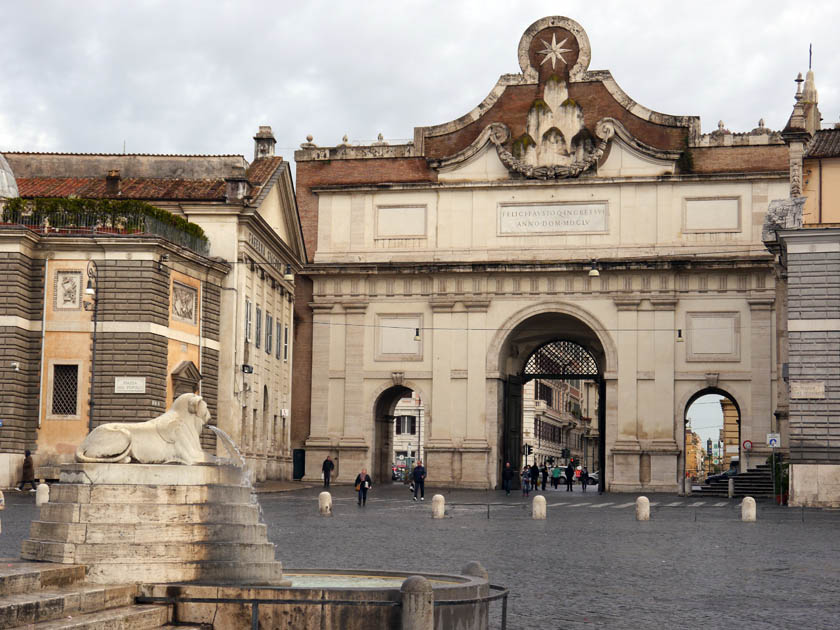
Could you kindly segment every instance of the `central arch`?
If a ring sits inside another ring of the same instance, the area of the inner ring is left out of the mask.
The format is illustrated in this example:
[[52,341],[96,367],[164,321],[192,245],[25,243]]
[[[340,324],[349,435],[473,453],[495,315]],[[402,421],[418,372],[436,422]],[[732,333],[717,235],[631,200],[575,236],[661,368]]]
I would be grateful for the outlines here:
[[521,465],[523,453],[523,386],[531,380],[540,379],[551,381],[587,381],[595,384],[597,391],[598,460],[597,464],[599,487],[603,491],[606,486],[605,465],[606,394],[605,375],[608,369],[615,365],[615,349],[604,330],[593,318],[576,307],[565,304],[544,304],[530,307],[512,318],[511,326],[501,329],[491,345],[488,366],[497,368],[492,375],[502,384],[498,414],[498,461],[497,476],[508,460],[517,470]]

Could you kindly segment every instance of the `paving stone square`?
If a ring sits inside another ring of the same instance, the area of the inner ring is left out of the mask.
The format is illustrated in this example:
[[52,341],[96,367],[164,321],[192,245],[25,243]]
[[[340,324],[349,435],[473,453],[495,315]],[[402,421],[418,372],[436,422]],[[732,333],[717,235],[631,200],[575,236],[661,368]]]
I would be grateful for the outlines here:
[[[257,495],[271,540],[277,544],[277,556],[287,568],[354,568],[456,573],[468,561],[477,560],[488,570],[491,582],[509,588],[508,629],[620,628],[837,628],[840,615],[840,511],[778,507],[759,500],[756,523],[740,523],[739,500],[651,494],[651,521],[635,522],[634,495],[546,491],[548,520],[540,521],[530,519],[530,502],[517,493],[427,488],[425,502],[414,502],[405,486],[390,483],[372,488],[366,507],[358,507],[352,486],[333,486],[334,517],[318,515],[318,487]],[[32,494],[7,492],[7,509],[1,513],[0,556],[19,557],[20,545],[37,513]],[[432,520],[431,497],[442,492],[447,502],[447,518]],[[500,604],[491,606],[493,627],[499,628]]]

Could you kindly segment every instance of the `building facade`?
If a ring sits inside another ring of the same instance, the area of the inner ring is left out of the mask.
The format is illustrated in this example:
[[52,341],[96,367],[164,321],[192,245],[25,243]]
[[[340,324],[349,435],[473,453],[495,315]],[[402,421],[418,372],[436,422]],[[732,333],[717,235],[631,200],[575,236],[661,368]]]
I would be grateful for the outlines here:
[[817,95],[813,72],[809,71],[803,84],[800,74],[792,115],[784,131],[786,141],[790,144],[791,187],[788,195],[772,202],[765,225],[764,238],[769,250],[778,257],[778,274],[785,292],[785,382],[779,393],[780,420],[789,423],[788,435],[782,434],[783,447],[789,447],[789,504],[803,506],[840,507],[840,440],[837,428],[840,421],[840,309],[840,134],[840,128],[821,129]]
[[[194,272],[200,284],[185,271],[173,269],[174,255],[148,253],[144,271],[137,254],[125,254],[138,271],[124,273],[125,293],[114,294],[114,309],[125,317],[121,324],[110,325],[130,346],[142,321],[156,335],[161,325],[167,328],[153,344],[141,347],[148,353],[136,359],[142,363],[165,363],[167,380],[192,379],[211,404],[214,423],[237,443],[256,479],[292,477],[292,454],[290,445],[292,356],[294,335],[294,277],[305,258],[289,165],[274,153],[275,140],[269,127],[261,127],[255,138],[254,160],[250,163],[240,156],[125,155],[6,153],[22,199],[31,200],[66,198],[144,201],[201,227],[208,240],[204,256],[213,272],[206,278],[208,271]],[[133,287],[148,287],[144,273],[169,275],[173,302],[186,310],[194,291],[197,307],[194,319],[164,319],[168,310],[129,305]],[[97,421],[144,419],[161,411],[178,388],[170,384],[167,388],[151,387],[135,396],[145,406],[142,414],[119,410],[119,404],[98,410]],[[86,242],[99,245],[103,238],[101,226],[92,225]],[[66,323],[56,342],[67,345],[72,336]],[[112,374],[102,381],[102,387],[114,387]],[[48,284],[44,297],[49,305],[53,289]],[[70,440],[63,442],[63,456],[68,456]],[[72,343],[82,353],[85,340]],[[55,316],[67,321],[73,317],[64,312]],[[192,367],[180,364],[184,352]],[[220,444],[219,455],[229,455]]]
[[589,71],[590,43],[582,27],[566,17],[547,17],[528,27],[517,48],[521,73],[504,75],[478,107],[455,121],[416,129],[410,144],[320,147],[309,140],[296,152],[298,201],[310,264],[298,294],[302,335],[307,338],[310,382],[297,381],[295,396],[307,397],[309,425],[300,429],[307,453],[306,478],[317,479],[324,455],[339,456],[353,471],[364,464],[381,476],[390,417],[404,387],[419,392],[426,406],[426,460],[430,478],[461,487],[496,487],[504,460],[521,465],[523,384],[533,380],[585,380],[597,390],[600,481],[611,491],[682,490],[685,476],[685,411],[702,394],[720,392],[739,404],[741,436],[761,449],[775,409],[778,368],[776,285],[772,258],[761,243],[761,225],[769,200],[787,194],[789,154],[781,135],[763,126],[739,135],[720,126],[712,134],[702,134],[698,117],[658,114],[631,100],[607,71]]

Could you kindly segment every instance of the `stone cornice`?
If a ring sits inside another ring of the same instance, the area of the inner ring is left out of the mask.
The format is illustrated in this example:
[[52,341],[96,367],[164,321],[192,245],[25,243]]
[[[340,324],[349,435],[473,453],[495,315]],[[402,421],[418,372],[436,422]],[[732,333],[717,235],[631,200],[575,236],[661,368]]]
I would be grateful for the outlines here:
[[488,299],[465,299],[461,301],[467,311],[472,312],[478,312],[476,313],[485,312],[488,310],[492,300]]
[[608,177],[584,176],[572,179],[556,180],[517,179],[471,182],[417,182],[366,184],[346,184],[312,187],[312,192],[319,194],[330,194],[354,192],[364,192],[379,193],[385,190],[393,191],[406,190],[416,191],[421,190],[444,190],[524,188],[546,186],[552,187],[563,186],[590,186],[656,183],[692,183],[774,181],[789,181],[789,171],[775,171],[769,172],[714,174],[682,174],[651,176]]
[[342,306],[345,312],[349,314],[363,314],[367,309],[369,303],[366,301],[352,301],[348,302],[339,302],[340,306]]
[[675,297],[653,297],[649,299],[654,311],[674,311],[677,303],[678,303],[679,299]]
[[617,297],[613,298],[614,303],[619,311],[633,311],[637,310],[641,302],[641,298]]
[[432,299],[429,303],[432,312],[439,313],[451,312],[455,304],[455,300],[446,300]]

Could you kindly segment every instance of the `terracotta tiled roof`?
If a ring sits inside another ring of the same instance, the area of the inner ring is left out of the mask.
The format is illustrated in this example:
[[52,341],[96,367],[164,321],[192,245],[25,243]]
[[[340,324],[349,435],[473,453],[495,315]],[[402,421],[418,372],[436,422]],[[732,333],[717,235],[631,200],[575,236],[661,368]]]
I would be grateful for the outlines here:
[[840,129],[835,128],[833,129],[825,129],[817,131],[807,146],[804,157],[809,158],[823,158],[840,157]]
[[251,163],[246,176],[252,186],[261,186],[266,183],[271,176],[284,160],[279,156],[271,156],[273,157],[262,158],[258,159]]
[[120,195],[107,194],[105,178],[49,178],[18,178],[17,182],[20,196],[24,198],[49,197],[64,197],[72,195],[82,198],[112,198],[154,200],[197,200],[204,201],[225,200],[225,191],[226,187],[224,179],[174,179],[152,178],[128,178],[120,180]]

